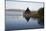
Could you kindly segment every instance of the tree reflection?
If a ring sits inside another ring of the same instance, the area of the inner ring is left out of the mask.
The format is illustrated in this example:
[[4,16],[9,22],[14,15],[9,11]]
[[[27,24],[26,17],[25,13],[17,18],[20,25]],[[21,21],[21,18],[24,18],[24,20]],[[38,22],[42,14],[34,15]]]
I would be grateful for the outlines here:
[[25,18],[28,23],[30,18],[26,18],[25,16]]

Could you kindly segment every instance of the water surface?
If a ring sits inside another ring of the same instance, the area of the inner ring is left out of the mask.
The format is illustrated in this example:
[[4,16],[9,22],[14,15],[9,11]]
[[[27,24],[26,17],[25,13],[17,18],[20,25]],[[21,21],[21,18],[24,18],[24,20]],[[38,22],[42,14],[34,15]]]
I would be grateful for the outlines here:
[[38,19],[30,18],[29,22],[27,22],[25,18],[23,16],[23,12],[19,12],[13,11],[6,11],[6,30],[11,30],[22,29],[26,29],[33,28],[37,28],[44,27],[42,25],[38,24]]

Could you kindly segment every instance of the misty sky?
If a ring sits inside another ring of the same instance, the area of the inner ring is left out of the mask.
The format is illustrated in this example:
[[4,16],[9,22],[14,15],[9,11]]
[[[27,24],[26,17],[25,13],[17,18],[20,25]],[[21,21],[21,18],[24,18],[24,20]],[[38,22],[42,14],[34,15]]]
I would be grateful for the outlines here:
[[42,7],[43,7],[43,3],[35,3],[29,2],[31,3],[27,2],[20,2],[10,1],[6,1],[6,9],[21,9],[25,10],[27,7],[31,10],[37,10]]
[[35,1],[40,2],[44,2],[44,0],[5,0],[8,1]]

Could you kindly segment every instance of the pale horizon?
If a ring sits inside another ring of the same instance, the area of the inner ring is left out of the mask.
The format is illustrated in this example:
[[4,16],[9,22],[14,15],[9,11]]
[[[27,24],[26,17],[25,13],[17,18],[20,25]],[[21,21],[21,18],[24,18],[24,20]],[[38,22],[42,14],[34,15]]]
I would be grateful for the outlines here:
[[36,10],[36,12],[39,8],[43,8],[43,6],[44,8],[43,3],[34,3],[30,2],[32,3],[22,2],[18,2],[10,1],[6,1],[6,9],[21,9],[26,10],[28,8],[31,10]]

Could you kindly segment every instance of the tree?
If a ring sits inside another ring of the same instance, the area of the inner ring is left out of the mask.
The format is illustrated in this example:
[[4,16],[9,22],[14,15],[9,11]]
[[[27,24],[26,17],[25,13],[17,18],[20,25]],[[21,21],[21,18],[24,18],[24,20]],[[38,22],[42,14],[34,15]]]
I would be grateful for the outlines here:
[[44,8],[40,8],[38,12],[38,13],[40,16],[44,16]]

